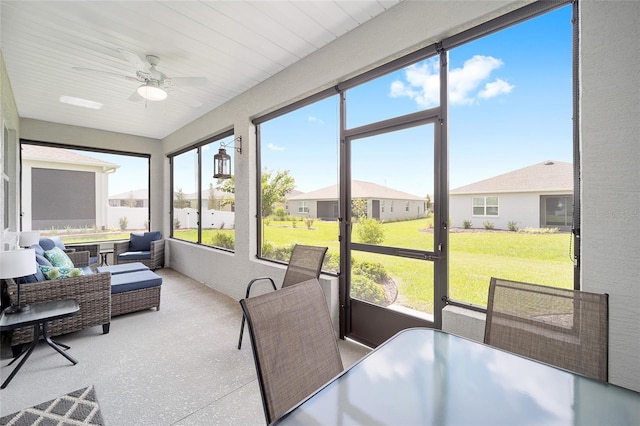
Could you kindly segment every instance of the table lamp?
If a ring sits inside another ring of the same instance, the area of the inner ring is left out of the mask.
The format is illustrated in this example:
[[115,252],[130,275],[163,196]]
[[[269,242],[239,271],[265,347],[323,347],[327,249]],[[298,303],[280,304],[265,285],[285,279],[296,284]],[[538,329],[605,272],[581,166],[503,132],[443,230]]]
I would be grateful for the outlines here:
[[[37,270],[37,263],[35,257],[35,249],[19,249],[10,251],[0,251],[0,279],[12,279],[34,274]],[[17,293],[16,303],[4,310],[4,314],[11,314],[23,312],[29,310],[30,306],[26,304],[21,304],[20,295],[20,282],[16,279]]]
[[22,247],[27,248],[39,243],[40,235],[40,231],[25,231],[20,233],[18,246]]

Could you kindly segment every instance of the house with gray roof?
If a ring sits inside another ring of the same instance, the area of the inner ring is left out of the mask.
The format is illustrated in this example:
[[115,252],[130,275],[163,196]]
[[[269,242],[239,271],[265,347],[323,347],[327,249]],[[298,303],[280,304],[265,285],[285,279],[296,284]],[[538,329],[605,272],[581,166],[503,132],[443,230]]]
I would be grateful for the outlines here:
[[488,221],[494,224],[495,229],[509,229],[509,222],[515,222],[518,228],[556,228],[565,231],[571,230],[573,211],[573,163],[553,161],[546,161],[450,190],[449,203],[451,227],[463,227],[464,221],[471,221],[473,228],[483,228],[484,222]]
[[23,192],[24,221],[31,224],[33,230],[60,229],[68,225],[77,228],[96,226],[100,228],[109,226],[108,202],[108,176],[121,166],[82,154],[74,151],[46,146],[22,144],[22,186],[31,190]]
[[[369,182],[353,180],[351,190],[353,199],[361,199],[366,200],[367,217],[374,218],[382,221],[415,219],[425,216],[426,204],[426,198],[418,196],[384,186]],[[339,217],[338,198],[338,188],[336,184],[328,187],[286,198],[285,208],[290,215],[311,217],[326,220],[335,220]]]

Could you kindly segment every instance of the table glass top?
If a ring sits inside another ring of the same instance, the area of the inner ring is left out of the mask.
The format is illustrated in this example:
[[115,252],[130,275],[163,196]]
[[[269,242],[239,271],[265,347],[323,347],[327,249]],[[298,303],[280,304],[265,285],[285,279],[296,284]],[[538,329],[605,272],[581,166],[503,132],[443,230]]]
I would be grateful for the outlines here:
[[409,425],[413,424],[462,425],[481,424],[494,425],[533,424],[640,424],[640,394],[632,391],[586,378],[481,344],[439,331],[426,329],[410,329],[400,333],[365,358],[285,417],[283,423],[302,424],[382,424]]
[[31,304],[29,310],[23,312],[7,315],[4,312],[0,317],[0,327],[7,328],[18,325],[22,326],[36,323],[41,321],[60,318],[72,315],[79,311],[79,305],[75,299],[65,299],[39,303]]

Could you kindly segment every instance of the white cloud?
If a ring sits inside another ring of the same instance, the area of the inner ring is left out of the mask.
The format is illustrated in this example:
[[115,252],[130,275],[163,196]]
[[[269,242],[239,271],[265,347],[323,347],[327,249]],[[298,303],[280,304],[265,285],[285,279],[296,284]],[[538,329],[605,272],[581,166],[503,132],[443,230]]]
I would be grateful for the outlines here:
[[284,147],[273,145],[275,144],[269,143],[268,146],[269,149],[273,151],[284,151],[285,149]]
[[[449,100],[452,105],[469,105],[476,102],[477,97],[485,99],[510,93],[514,86],[503,80],[497,79],[493,82],[485,84],[483,90],[478,91],[482,84],[491,77],[491,73],[503,65],[502,60],[489,56],[476,55],[464,62],[462,68],[450,69],[448,78],[449,88]],[[413,100],[421,107],[426,108],[435,106],[439,104],[439,63],[438,58],[432,58],[417,64],[412,65],[406,68],[405,73],[406,82],[397,80],[390,85],[390,97],[407,97]]]
[[324,125],[324,121],[321,119],[317,117],[313,116],[309,116],[308,119],[309,122],[313,123],[317,123],[321,125]]
[[512,85],[501,79],[496,79],[494,82],[488,83],[485,86],[484,90],[480,91],[478,95],[481,98],[491,98],[503,94],[507,94],[511,92],[515,86]]

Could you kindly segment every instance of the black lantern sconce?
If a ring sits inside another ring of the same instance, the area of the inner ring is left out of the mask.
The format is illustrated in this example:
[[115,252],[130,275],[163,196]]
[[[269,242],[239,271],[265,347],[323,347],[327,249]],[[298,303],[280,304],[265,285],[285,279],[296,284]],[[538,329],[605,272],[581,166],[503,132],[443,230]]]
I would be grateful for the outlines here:
[[218,153],[214,155],[213,160],[214,164],[214,173],[213,177],[219,179],[227,179],[231,178],[231,157],[226,152],[226,148],[230,146],[238,153],[242,153],[242,139],[240,135],[227,144],[223,142],[220,143],[220,147]]

